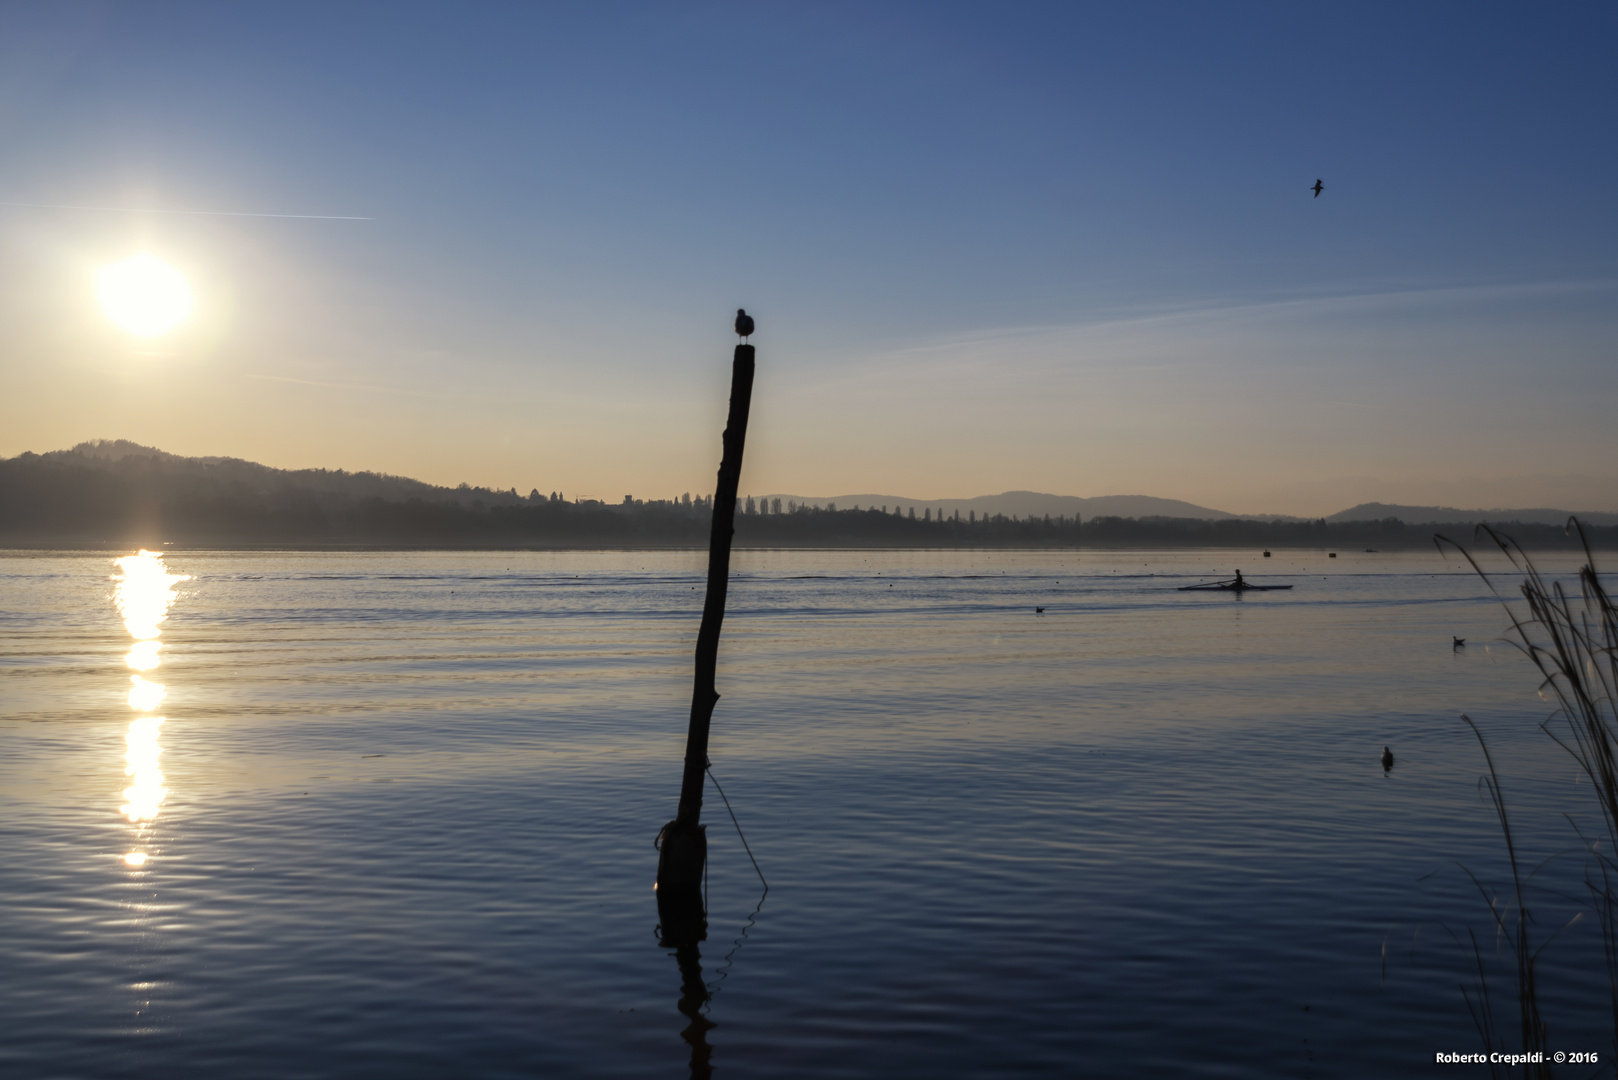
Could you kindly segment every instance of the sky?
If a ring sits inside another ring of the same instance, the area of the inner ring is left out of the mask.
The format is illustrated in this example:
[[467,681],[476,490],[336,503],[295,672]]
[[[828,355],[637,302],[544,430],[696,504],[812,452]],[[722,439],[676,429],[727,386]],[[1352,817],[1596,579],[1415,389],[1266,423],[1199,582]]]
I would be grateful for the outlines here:
[[[171,451],[620,500],[712,490],[738,306],[757,318],[758,377],[742,487],[749,491],[953,498],[1018,489],[1073,495],[1148,494],[1244,513],[1328,514],[1362,502],[1618,510],[1618,9],[1610,4],[658,4],[0,3],[0,457],[119,437]],[[94,293],[98,269],[139,251],[164,259],[191,282],[194,315],[169,334],[137,339],[107,319]]]

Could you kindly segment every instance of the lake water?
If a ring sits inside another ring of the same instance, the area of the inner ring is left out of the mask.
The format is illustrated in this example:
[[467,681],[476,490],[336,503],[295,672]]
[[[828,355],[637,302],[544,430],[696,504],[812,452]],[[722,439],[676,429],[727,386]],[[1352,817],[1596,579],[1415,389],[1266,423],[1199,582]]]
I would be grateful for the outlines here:
[[[1488,734],[1531,862],[1577,846],[1559,811],[1590,808],[1571,761],[1535,726],[1548,713],[1528,664],[1498,642],[1506,618],[1474,574],[1434,554],[1185,552],[738,552],[723,642],[711,761],[765,876],[767,897],[712,784],[707,791],[710,920],[697,984],[657,942],[652,839],[676,803],[706,553],[180,553],[123,564],[103,554],[0,553],[0,901],[0,1074],[10,1077],[675,1077],[706,1059],[717,1077],[1426,1076],[1437,1052],[1481,1047],[1461,994],[1467,959],[1451,937],[1473,927],[1493,965],[1487,904],[1455,864],[1496,885],[1507,880],[1498,826],[1476,787],[1483,757],[1458,715],[1467,711]],[[1599,932],[1585,919],[1556,936],[1541,965],[1553,1049],[1612,1051]],[[1578,854],[1546,868],[1535,933],[1546,938],[1577,912]],[[1242,596],[1175,592],[1175,586],[1232,573],[1296,588]],[[1516,1026],[1507,972],[1490,967],[1506,1031]]]

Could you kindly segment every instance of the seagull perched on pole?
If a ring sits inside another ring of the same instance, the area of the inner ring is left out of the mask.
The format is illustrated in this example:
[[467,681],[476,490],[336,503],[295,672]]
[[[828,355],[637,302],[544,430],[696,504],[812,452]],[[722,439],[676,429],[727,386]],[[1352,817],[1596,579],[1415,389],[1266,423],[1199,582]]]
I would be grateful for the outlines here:
[[754,330],[754,321],[752,317],[748,316],[744,309],[738,309],[735,324],[735,331],[745,339],[749,337]]
[[1314,193],[1314,197],[1318,198],[1324,187],[1322,180],[1318,178],[1311,189]]

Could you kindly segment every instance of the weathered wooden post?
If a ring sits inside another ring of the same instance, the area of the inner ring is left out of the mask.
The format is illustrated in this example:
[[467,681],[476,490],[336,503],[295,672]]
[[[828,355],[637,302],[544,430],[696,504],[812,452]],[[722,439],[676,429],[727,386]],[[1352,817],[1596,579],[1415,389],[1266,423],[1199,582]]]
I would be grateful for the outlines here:
[[[655,886],[665,945],[682,946],[706,937],[702,885],[706,856],[706,834],[700,822],[710,724],[718,694],[715,687],[717,653],[728,588],[728,571],[739,482],[754,374],[754,347],[739,343],[734,352],[731,397],[714,500],[706,597],[695,652],[695,674],[681,791],[676,818],[665,825],[658,836],[659,862]],[[736,328],[744,337],[752,332],[752,320],[739,310]]]

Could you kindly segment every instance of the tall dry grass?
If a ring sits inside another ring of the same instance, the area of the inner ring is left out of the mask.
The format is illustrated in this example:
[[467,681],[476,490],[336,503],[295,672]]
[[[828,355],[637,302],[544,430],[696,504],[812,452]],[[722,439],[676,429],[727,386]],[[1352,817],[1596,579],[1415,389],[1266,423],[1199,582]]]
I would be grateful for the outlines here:
[[[1577,519],[1569,519],[1568,529],[1578,535],[1585,559],[1574,590],[1544,576],[1514,539],[1484,525],[1477,532],[1504,555],[1511,569],[1492,574],[1464,547],[1442,536],[1435,538],[1441,550],[1452,549],[1460,553],[1505,607],[1511,622],[1510,642],[1532,662],[1541,676],[1540,696],[1557,707],[1540,727],[1569,753],[1590,782],[1590,791],[1599,811],[1600,830],[1593,835],[1581,829],[1573,812],[1565,813],[1586,855],[1584,885],[1603,939],[1615,1054],[1618,1050],[1618,610],[1601,579],[1585,533]],[[1482,781],[1499,818],[1512,870],[1516,910],[1507,912],[1491,900],[1496,934],[1509,941],[1516,958],[1518,1009],[1523,1050],[1545,1049],[1545,1026],[1540,1012],[1534,964],[1539,954],[1529,937],[1531,921],[1524,899],[1524,881],[1495,764],[1480,731],[1464,717],[1478,739],[1490,772]],[[1472,948],[1478,963],[1475,999],[1469,994],[1468,1004],[1486,1042],[1497,1043],[1500,1030],[1494,1019],[1475,937]],[[1528,1071],[1528,1075],[1549,1075],[1548,1068]]]

